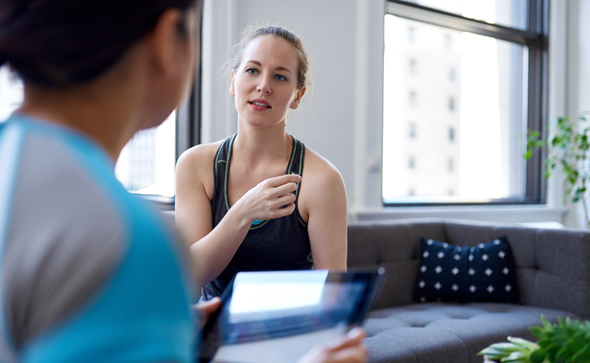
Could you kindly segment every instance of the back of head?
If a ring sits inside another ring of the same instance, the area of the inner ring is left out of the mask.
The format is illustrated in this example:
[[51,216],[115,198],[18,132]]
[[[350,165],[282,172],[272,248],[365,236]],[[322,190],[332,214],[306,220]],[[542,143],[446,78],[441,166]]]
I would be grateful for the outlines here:
[[0,67],[7,62],[23,78],[24,82],[46,87],[59,87],[90,81],[104,72],[117,62],[129,47],[152,29],[160,16],[166,9],[175,8],[185,11],[194,4],[197,0],[0,0]]

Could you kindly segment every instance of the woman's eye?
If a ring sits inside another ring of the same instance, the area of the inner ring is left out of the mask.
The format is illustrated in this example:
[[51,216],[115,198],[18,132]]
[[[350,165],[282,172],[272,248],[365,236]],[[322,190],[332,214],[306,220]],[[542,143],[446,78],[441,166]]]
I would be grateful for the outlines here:
[[286,81],[287,79],[287,78],[281,75],[276,75],[275,78],[281,81]]
[[256,69],[250,68],[246,70],[246,74],[247,73],[252,75],[257,73],[258,71]]

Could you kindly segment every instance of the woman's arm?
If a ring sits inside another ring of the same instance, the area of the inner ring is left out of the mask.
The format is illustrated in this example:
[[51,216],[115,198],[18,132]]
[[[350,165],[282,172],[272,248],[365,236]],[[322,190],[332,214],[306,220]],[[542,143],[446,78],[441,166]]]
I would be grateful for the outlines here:
[[346,270],[347,262],[347,202],[345,186],[341,175],[333,165],[307,147],[300,200],[300,212],[303,218],[307,217],[308,223],[308,230],[311,246],[314,265],[315,269]]
[[253,221],[259,219],[272,219],[291,214],[295,209],[293,192],[301,178],[296,175],[286,175],[265,180],[249,191],[233,205],[219,224],[213,229],[212,220],[211,199],[213,195],[213,158],[219,144],[197,146],[184,153],[179,159],[176,169],[176,204],[175,208],[176,224],[189,245],[195,273],[199,283],[203,285],[213,280],[226,268],[244,239]]

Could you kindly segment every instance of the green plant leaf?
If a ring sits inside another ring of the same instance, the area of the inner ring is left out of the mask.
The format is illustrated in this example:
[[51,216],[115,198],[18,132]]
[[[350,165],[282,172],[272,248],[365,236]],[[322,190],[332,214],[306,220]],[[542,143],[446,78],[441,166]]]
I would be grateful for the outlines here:
[[578,338],[573,338],[568,340],[564,346],[567,350],[575,352],[579,351],[586,347],[588,343]]
[[529,355],[529,359],[531,363],[543,363],[547,354],[545,350],[541,348],[538,348]]
[[508,356],[501,359],[501,362],[526,362],[528,355],[527,353],[520,351],[517,351],[513,352],[509,355]]
[[541,321],[541,322],[543,326],[546,330],[551,331],[553,330],[553,326],[549,320],[542,314],[540,317]]
[[572,357],[572,362],[579,363],[586,363],[590,362],[590,346],[586,345],[583,349],[575,353]]
[[535,326],[533,326],[529,328],[529,331],[532,333],[535,338],[539,339],[543,338],[545,334],[545,330],[541,327]]
[[527,350],[532,351],[536,349],[537,348],[537,344],[535,343],[521,338],[508,336],[510,337],[506,338],[512,343],[513,343]]
[[555,356],[555,359],[558,361],[562,361],[564,362],[571,358],[573,354],[572,352],[566,349],[562,348],[563,349],[559,350]]

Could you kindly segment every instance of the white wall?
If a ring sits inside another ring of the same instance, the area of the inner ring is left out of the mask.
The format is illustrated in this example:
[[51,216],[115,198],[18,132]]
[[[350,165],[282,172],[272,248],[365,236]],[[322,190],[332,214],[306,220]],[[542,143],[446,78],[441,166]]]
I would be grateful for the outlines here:
[[[507,222],[559,221],[577,227],[577,220],[562,204],[562,188],[559,182],[551,181],[549,185],[548,205],[539,206],[424,207],[386,209],[381,206],[381,157],[383,45],[383,20],[386,0],[206,0],[204,12],[203,48],[202,141],[209,142],[221,139],[236,131],[237,119],[232,99],[227,92],[229,79],[219,80],[218,70],[231,54],[231,47],[238,42],[240,31],[249,24],[268,23],[279,25],[293,31],[301,37],[311,58],[313,93],[291,117],[288,128],[291,133],[332,162],[343,175],[348,190],[350,219],[402,218],[423,216],[458,218]],[[577,34],[590,34],[590,23],[582,21],[590,15],[590,1],[586,0],[552,1],[551,19],[552,23],[551,34],[550,97],[549,112],[551,117],[590,108],[590,82],[581,81],[590,79],[590,42]]]
[[[583,111],[590,111],[590,42],[588,38],[590,35],[590,24],[587,19],[590,15],[590,1],[584,0],[568,0],[566,9],[567,17],[566,25],[567,39],[565,47],[566,58],[563,77],[566,83],[565,90],[565,102],[563,115],[568,115],[574,117]],[[569,226],[581,227],[585,224],[584,219],[584,213],[581,207],[581,203],[575,204],[568,203],[568,209],[571,211],[566,216],[564,223]]]

